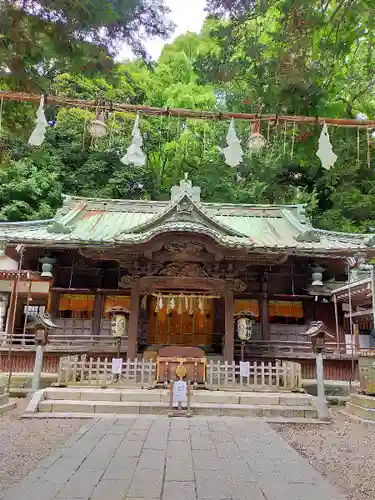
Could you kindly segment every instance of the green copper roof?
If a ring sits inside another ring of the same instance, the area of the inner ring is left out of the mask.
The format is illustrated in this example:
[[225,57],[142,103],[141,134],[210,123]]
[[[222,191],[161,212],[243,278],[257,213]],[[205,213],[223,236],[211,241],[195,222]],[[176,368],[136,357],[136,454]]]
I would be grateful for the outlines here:
[[191,182],[186,178],[173,188],[169,202],[98,199],[75,197],[66,197],[63,206],[52,220],[23,223],[0,223],[0,240],[8,244],[26,243],[32,245],[59,247],[64,246],[121,245],[130,246],[134,244],[147,242],[159,234],[167,232],[190,232],[208,235],[220,245],[228,248],[268,249],[316,253],[340,251],[353,252],[372,246],[370,235],[338,233],[314,229],[305,217],[303,205],[244,205],[212,203],[205,203],[200,201],[200,189],[192,186]]

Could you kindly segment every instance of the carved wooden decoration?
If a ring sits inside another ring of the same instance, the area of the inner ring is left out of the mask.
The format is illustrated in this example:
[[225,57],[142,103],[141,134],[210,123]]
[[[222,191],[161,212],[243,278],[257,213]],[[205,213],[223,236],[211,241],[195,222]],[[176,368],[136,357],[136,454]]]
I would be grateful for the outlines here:
[[199,264],[195,263],[178,262],[174,262],[166,265],[159,273],[160,276],[183,277],[207,277],[208,275],[207,271]]
[[168,252],[180,252],[189,253],[189,252],[194,254],[202,252],[205,248],[204,244],[198,241],[174,241],[164,245],[164,249]]
[[139,277],[131,276],[123,276],[119,282],[119,286],[124,289],[130,289],[139,279]]

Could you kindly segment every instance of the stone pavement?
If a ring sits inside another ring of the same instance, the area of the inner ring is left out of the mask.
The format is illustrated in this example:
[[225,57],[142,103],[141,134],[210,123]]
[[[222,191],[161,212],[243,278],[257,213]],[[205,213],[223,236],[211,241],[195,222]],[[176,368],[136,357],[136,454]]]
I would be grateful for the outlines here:
[[51,456],[40,463],[39,467],[6,494],[5,500],[135,500],[139,499],[190,500],[344,500],[342,496],[322,477],[266,423],[238,418],[200,418],[187,419],[158,416],[154,418],[147,417],[92,420],[73,438]]

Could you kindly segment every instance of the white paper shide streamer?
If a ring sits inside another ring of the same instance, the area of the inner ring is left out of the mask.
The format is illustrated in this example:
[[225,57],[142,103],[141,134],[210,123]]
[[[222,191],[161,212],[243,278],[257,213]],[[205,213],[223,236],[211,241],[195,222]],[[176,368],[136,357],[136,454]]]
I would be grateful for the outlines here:
[[35,120],[36,125],[28,141],[29,144],[33,146],[39,146],[43,143],[45,136],[46,129],[48,125],[44,112],[44,95],[41,98],[39,107],[36,114],[36,122]]
[[146,161],[146,157],[142,150],[143,141],[139,127],[139,114],[137,114],[132,133],[133,140],[126,153],[121,160],[122,164],[129,165],[131,164],[137,166],[141,166],[145,165]]
[[337,155],[333,151],[332,144],[331,146],[328,130],[326,123],[324,123],[319,140],[319,145],[317,153],[316,153],[320,160],[324,169],[329,170],[333,167],[337,159]]
[[229,146],[223,149],[223,153],[225,157],[225,161],[229,166],[234,167],[238,166],[241,162],[243,157],[243,151],[235,130],[235,126],[234,119],[232,119],[229,127],[226,139],[228,145]]

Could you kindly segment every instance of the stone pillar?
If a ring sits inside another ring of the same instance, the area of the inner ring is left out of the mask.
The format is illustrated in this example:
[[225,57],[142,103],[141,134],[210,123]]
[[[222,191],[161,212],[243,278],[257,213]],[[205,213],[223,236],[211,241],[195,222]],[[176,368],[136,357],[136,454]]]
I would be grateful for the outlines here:
[[31,393],[34,393],[39,390],[40,386],[41,372],[42,374],[43,361],[44,347],[42,343],[37,343],[36,345],[35,358],[34,368],[33,372],[32,385]]
[[228,285],[225,289],[225,326],[224,349],[224,360],[230,362],[234,361],[234,296],[233,291]]
[[139,282],[137,282],[131,287],[130,306],[130,314],[128,332],[128,360],[134,360],[137,355],[137,345],[138,329],[140,300],[139,289]]
[[262,340],[269,340],[270,336],[269,325],[269,321],[268,298],[268,284],[267,277],[266,273],[262,276],[261,283],[261,292],[262,292],[260,300],[260,316],[262,336]]
[[316,354],[316,364],[317,386],[317,393],[316,404],[318,415],[319,420],[328,420],[330,417],[327,401],[325,395],[324,380],[324,376],[323,355],[321,351]]

